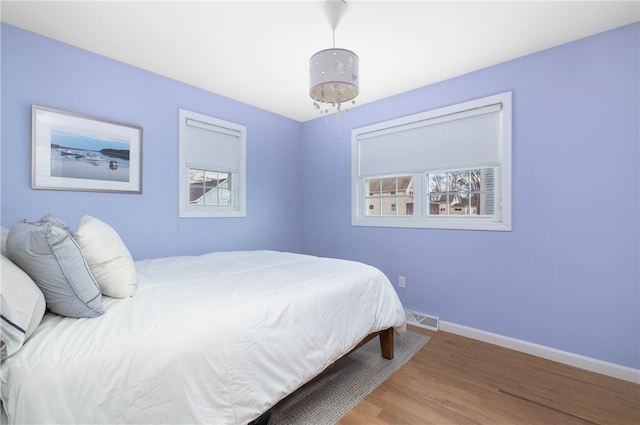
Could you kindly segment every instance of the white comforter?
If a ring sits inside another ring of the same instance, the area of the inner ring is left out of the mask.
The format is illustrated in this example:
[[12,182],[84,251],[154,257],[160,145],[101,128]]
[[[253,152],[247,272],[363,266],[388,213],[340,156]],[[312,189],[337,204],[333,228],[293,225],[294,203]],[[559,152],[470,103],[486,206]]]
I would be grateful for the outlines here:
[[137,261],[138,287],[135,297],[122,300],[103,298],[106,313],[99,318],[83,319],[66,318],[49,313],[24,347],[1,365],[1,397],[10,423],[100,423],[243,424],[249,422],[320,372],[352,348],[369,333],[392,327],[404,333],[405,319],[402,306],[390,282],[378,269],[356,262],[269,251],[213,253],[195,257],[176,257]]

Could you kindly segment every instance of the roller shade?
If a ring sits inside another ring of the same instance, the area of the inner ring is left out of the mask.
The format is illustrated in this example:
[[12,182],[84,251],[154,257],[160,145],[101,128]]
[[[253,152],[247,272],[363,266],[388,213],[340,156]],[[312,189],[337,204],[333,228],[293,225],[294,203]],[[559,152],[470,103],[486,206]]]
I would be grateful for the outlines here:
[[237,171],[240,167],[241,153],[240,132],[191,119],[186,119],[185,134],[187,142],[185,145],[185,159],[187,164],[191,166],[201,166],[202,168],[211,169],[218,171]]
[[501,103],[394,127],[359,135],[357,141],[358,145],[359,165],[358,175],[361,177],[387,175],[430,170],[464,168],[471,166],[499,164],[500,159]]

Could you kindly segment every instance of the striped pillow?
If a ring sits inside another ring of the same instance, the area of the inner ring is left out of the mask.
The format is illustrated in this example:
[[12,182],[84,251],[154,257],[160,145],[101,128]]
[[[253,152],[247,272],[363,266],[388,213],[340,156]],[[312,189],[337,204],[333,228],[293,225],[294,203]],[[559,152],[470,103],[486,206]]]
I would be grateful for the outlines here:
[[40,323],[44,315],[46,307],[44,296],[32,279],[21,269],[3,255],[1,259],[0,326],[0,358],[4,359],[18,351]]

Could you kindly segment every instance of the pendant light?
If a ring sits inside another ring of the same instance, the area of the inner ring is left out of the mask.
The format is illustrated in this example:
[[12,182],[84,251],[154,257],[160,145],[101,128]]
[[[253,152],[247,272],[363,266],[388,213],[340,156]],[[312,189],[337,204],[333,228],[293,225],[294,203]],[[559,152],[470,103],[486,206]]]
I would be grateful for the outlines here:
[[324,5],[324,10],[332,29],[333,35],[333,47],[319,51],[310,58],[310,95],[314,102],[315,107],[322,113],[328,113],[331,105],[340,114],[342,103],[350,101],[355,104],[354,98],[359,94],[359,58],[353,51],[335,47],[335,30],[347,7],[346,0],[327,0]]

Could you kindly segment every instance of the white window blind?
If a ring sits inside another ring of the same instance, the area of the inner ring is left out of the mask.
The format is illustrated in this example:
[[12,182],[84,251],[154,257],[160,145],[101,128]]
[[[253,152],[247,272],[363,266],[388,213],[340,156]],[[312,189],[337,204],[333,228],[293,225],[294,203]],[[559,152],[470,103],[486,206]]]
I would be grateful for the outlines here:
[[499,143],[501,133],[500,116],[501,104],[494,104],[483,107],[432,118],[358,135],[359,177],[387,175],[417,171],[441,169],[466,168],[470,166],[484,166],[498,164],[500,160]]
[[186,119],[185,134],[187,142],[185,146],[185,160],[188,165],[221,171],[236,171],[240,168],[241,150],[241,145],[239,142],[240,133],[237,131],[217,126],[191,119]]

